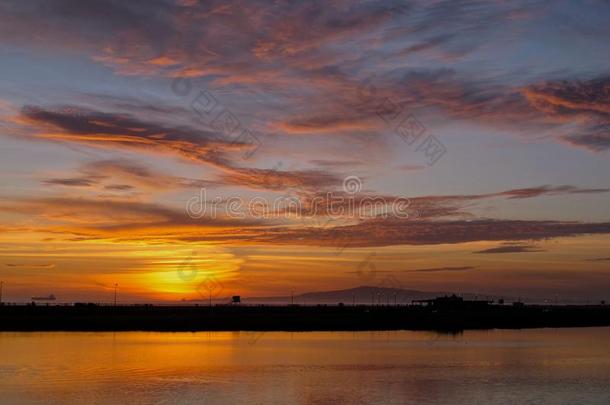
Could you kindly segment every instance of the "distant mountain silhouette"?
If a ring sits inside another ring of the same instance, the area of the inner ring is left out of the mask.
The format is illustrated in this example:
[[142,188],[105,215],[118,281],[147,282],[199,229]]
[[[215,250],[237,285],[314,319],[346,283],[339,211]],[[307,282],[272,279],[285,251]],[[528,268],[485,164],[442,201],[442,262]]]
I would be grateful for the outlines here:
[[297,304],[333,304],[342,303],[349,305],[354,302],[357,304],[388,304],[386,303],[394,304],[394,302],[401,304],[409,303],[413,300],[429,299],[441,296],[456,294],[466,299],[485,299],[496,300],[503,297],[506,301],[516,301],[518,298],[504,296],[504,297],[471,293],[461,293],[453,291],[425,291],[406,289],[392,288],[369,286],[360,286],[354,288],[339,290],[316,292],[310,292],[292,296],[264,297],[247,297],[243,299],[245,303],[289,304],[293,302]]
[[30,299],[33,301],[55,301],[56,299],[55,295],[51,294],[49,296],[33,297]]

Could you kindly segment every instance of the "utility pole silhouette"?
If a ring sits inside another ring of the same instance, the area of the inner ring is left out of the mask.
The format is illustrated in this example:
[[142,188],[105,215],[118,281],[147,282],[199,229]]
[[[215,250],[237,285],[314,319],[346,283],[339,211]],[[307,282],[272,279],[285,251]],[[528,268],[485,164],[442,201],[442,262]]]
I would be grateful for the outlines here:
[[115,283],[114,286],[114,305],[116,308],[117,304],[117,291],[118,283]]
[[0,281],[0,306],[2,303],[2,299],[3,287],[4,281]]

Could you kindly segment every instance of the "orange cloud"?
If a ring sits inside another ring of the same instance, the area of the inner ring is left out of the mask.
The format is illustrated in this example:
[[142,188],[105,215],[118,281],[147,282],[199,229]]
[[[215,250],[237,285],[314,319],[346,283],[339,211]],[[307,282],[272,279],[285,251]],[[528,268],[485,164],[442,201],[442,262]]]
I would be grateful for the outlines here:
[[[172,155],[191,161],[207,164],[221,171],[223,181],[233,184],[276,190],[289,187],[301,187],[324,186],[338,183],[339,179],[332,175],[314,171],[278,171],[270,169],[249,168],[236,166],[230,159],[231,153],[254,147],[250,144],[228,139],[212,131],[194,129],[186,127],[169,127],[154,123],[141,121],[128,115],[105,113],[74,107],[65,107],[54,109],[26,106],[22,110],[19,122],[32,128],[31,138],[60,142],[77,143],[95,147],[115,149],[127,148],[138,151]],[[144,176],[141,169],[121,167],[122,176],[131,173],[131,178],[138,177],[141,182]],[[70,178],[62,180],[50,180],[51,184],[76,185],[80,180]],[[159,176],[161,183],[167,177]],[[81,180],[81,185],[89,180]],[[118,168],[114,165],[115,174]],[[105,170],[110,168],[107,164]]]
[[532,105],[542,112],[565,122],[576,124],[577,128],[566,135],[561,136],[561,140],[569,144],[589,149],[597,152],[607,150],[610,146],[610,77],[604,77],[586,81],[569,81],[551,82],[528,87],[524,90],[524,94]]
[[102,190],[119,191],[166,191],[180,188],[211,187],[219,185],[219,183],[212,181],[184,178],[162,173],[156,170],[122,159],[114,159],[112,160],[95,161],[84,165],[78,169],[80,176],[46,178],[42,180],[42,184],[54,186],[92,188],[98,191]]
[[[504,192],[469,196],[433,196],[413,198],[409,209],[421,210],[421,214],[414,218],[400,218],[395,216],[362,218],[349,221],[330,222],[329,226],[310,226],[300,220],[285,222],[244,217],[240,219],[221,214],[217,217],[205,216],[200,219],[191,218],[183,211],[156,204],[128,201],[76,198],[57,198],[23,199],[4,202],[0,207],[0,211],[16,213],[41,220],[31,231],[54,233],[74,241],[80,240],[103,239],[115,241],[137,241],[151,243],[210,243],[263,245],[267,244],[316,246],[369,247],[376,246],[453,244],[477,241],[518,241],[593,234],[610,234],[610,224],[551,221],[530,221],[481,219],[465,220],[448,220],[449,217],[469,215],[463,209],[466,202],[499,196],[510,198],[531,198],[534,194],[509,191]],[[601,191],[563,187],[561,192],[568,193]]]

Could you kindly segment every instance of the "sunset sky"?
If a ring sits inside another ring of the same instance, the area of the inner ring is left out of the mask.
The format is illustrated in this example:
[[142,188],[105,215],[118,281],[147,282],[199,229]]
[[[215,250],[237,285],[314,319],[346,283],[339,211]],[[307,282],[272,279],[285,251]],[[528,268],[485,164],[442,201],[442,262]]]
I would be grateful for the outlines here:
[[[398,288],[567,299],[610,299],[610,51],[610,3],[606,1],[406,1],[204,1],[186,0],[96,1],[61,0],[13,1],[0,2],[0,280],[4,281],[3,301],[28,301],[30,297],[53,294],[61,301],[111,301],[117,282],[120,302],[145,302],[195,300],[214,295],[270,296],[371,285]],[[409,199],[408,215],[330,216],[327,209],[307,210],[313,198],[330,194],[359,202],[364,198]],[[228,205],[238,198],[243,202],[298,198],[304,211],[294,214],[228,215]],[[218,212],[192,212],[192,203],[203,195],[208,204],[216,200]]]

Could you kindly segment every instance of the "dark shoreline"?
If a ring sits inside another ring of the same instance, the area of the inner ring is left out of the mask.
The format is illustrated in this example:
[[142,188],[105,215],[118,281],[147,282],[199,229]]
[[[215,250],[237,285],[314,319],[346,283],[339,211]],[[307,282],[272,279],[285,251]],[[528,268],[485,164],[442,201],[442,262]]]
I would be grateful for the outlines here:
[[610,306],[544,306],[526,305],[522,306],[490,305],[479,308],[435,308],[416,306],[180,306],[108,306],[78,305],[74,306],[0,306],[0,331],[255,331],[357,331],[390,330],[425,330],[450,332],[472,329],[522,329],[526,328],[604,326],[610,326]]

